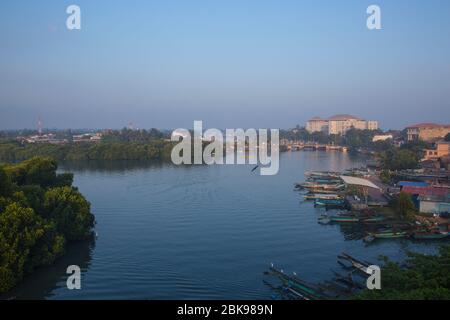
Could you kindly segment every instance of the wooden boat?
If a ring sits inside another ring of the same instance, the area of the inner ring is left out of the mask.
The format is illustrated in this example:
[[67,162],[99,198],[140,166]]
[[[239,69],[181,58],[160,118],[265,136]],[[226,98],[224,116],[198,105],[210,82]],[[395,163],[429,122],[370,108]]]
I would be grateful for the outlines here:
[[307,200],[324,199],[328,199],[328,200],[332,199],[337,200],[342,200],[342,197],[336,194],[307,194],[309,195],[304,195],[304,198]]
[[319,218],[319,223],[324,224],[328,224],[333,222],[338,223],[348,223],[359,222],[360,219],[358,217],[350,216],[330,216],[324,215],[320,217]]
[[374,222],[381,222],[385,220],[386,220],[386,218],[382,216],[374,216],[376,217],[371,217],[363,218],[362,217],[361,222],[367,222],[365,223]]
[[328,298],[326,294],[322,292],[321,288],[312,284],[310,284],[297,277],[296,275],[287,275],[281,270],[276,269],[275,267],[271,266],[270,271],[277,275],[280,279],[287,287],[291,288],[309,300],[323,299]]
[[370,233],[368,234],[370,235],[377,239],[384,239],[399,238],[403,238],[408,236],[408,233],[404,231],[395,232],[391,231],[384,231],[386,232]]
[[419,240],[437,240],[446,238],[450,236],[450,232],[442,231],[434,231],[430,232],[414,232],[413,234],[413,238]]
[[314,201],[314,205],[317,206],[331,206],[340,207],[345,205],[345,200],[341,199],[315,199]]
[[348,254],[344,253],[340,254],[342,255],[338,255],[338,259],[345,260],[351,263],[352,267],[353,267],[359,271],[360,271],[365,274],[370,274],[368,271],[369,263],[359,260],[353,257]]
[[307,171],[303,174],[306,176],[311,177],[322,177],[339,178],[341,174],[340,172],[324,171]]
[[342,184],[342,180],[338,179],[322,179],[312,178],[308,178],[307,182],[310,182],[322,185],[323,184]]

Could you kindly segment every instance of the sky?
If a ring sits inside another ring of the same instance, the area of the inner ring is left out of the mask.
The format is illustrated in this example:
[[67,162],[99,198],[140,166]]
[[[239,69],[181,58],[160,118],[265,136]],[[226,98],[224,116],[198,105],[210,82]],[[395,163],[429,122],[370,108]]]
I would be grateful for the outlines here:
[[[122,128],[131,122],[138,128],[192,128],[194,120],[202,120],[206,128],[288,128],[303,124],[313,116],[327,117],[338,113],[350,113],[365,119],[378,120],[382,129],[400,129],[413,123],[424,122],[450,123],[450,0],[352,0],[269,0],[102,0],[40,1],[2,0],[0,6],[0,129],[36,128],[39,116],[47,128]],[[81,9],[81,30],[67,30],[66,25],[66,7],[76,3]],[[370,30],[366,27],[367,7],[376,3],[381,9],[382,30]]]

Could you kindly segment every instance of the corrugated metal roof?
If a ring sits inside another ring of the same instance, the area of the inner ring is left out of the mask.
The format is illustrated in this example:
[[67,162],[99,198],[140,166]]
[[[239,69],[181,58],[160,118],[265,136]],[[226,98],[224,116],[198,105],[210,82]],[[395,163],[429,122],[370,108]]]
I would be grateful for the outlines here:
[[407,181],[400,181],[398,184],[398,186],[403,187],[427,187],[428,185],[429,184],[425,182]]
[[372,188],[375,189],[380,189],[378,190],[382,189],[376,185],[372,182],[366,179],[356,177],[348,176],[340,176],[340,177],[344,182],[345,183],[349,185],[354,185]]
[[415,195],[426,196],[444,196],[448,194],[448,190],[447,190],[443,188],[437,188],[430,186],[424,187],[406,186],[402,188],[402,192],[404,192]]

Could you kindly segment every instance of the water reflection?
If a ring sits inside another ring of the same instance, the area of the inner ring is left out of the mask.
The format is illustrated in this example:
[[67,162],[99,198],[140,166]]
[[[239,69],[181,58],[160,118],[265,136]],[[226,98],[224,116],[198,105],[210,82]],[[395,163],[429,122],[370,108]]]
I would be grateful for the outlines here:
[[141,161],[125,160],[105,161],[92,160],[88,161],[66,161],[60,163],[60,168],[66,170],[70,171],[85,172],[91,171],[106,172],[115,172],[122,173],[128,171],[154,168],[155,169],[161,168],[165,166],[173,166],[171,163],[159,161]]
[[68,276],[66,272],[68,265],[78,265],[83,273],[87,271],[90,265],[92,258],[92,254],[95,247],[95,239],[93,236],[91,239],[83,241],[72,243],[67,246],[65,255],[59,259],[51,266],[39,268],[32,274],[28,276],[16,287],[6,294],[0,295],[0,299],[45,299],[53,296],[53,292],[57,289],[66,286],[66,281]]

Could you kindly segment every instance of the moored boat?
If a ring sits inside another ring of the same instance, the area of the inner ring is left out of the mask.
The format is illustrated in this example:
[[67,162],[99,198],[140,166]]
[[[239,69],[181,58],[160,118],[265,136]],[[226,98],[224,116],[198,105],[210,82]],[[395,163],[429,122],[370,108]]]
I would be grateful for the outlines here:
[[450,236],[450,232],[444,231],[436,231],[432,232],[414,232],[413,234],[413,238],[419,240],[435,240],[444,239]]
[[333,223],[331,222],[341,223],[345,223],[358,222],[360,219],[358,217],[352,216],[330,216],[324,215],[320,217],[319,218],[319,223],[324,224]]
[[314,205],[317,206],[344,206],[345,204],[345,200],[341,199],[315,199],[314,201]]
[[385,231],[387,232],[369,233],[369,235],[377,239],[384,239],[399,238],[403,238],[409,235],[408,234],[408,233],[404,231],[395,232],[391,231]]
[[324,199],[328,199],[328,200],[332,199],[336,200],[340,200],[344,199],[340,196],[336,194],[307,194],[309,195],[304,195],[304,198],[307,200]]

